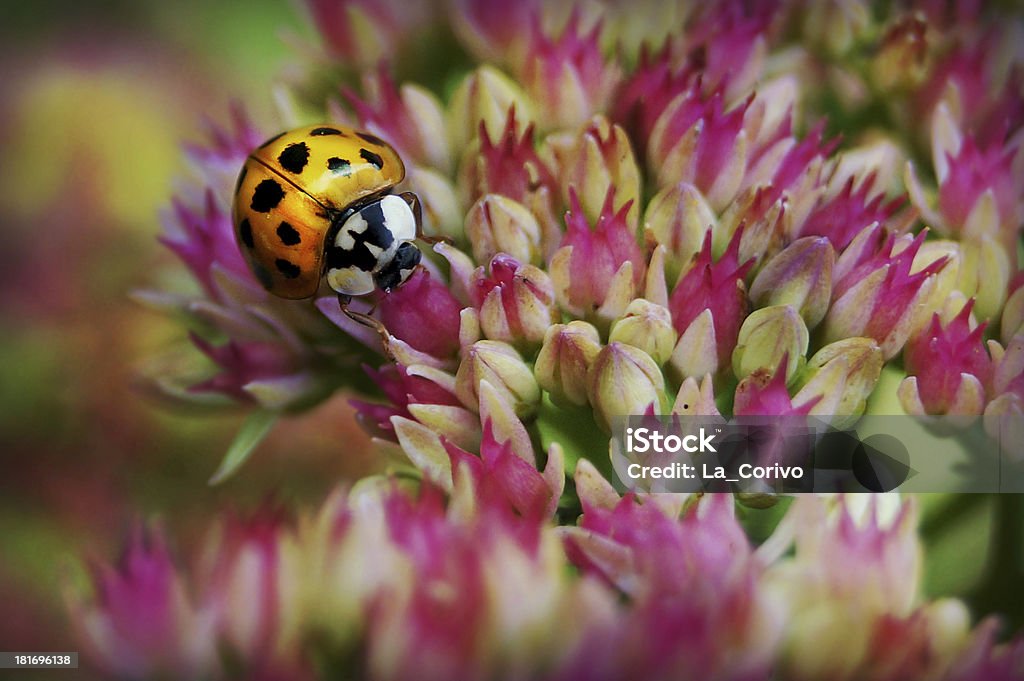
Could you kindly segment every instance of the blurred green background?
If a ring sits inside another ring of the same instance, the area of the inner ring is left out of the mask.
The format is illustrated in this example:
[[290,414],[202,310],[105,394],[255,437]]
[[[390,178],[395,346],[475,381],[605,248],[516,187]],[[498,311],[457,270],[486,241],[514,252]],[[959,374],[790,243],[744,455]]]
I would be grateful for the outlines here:
[[209,3],[191,0],[179,2],[4,3],[0,16],[0,222],[5,247],[0,252],[0,520],[0,650],[73,650],[61,590],[82,578],[82,557],[108,560],[115,557],[128,526],[134,519],[159,517],[184,544],[195,543],[210,524],[214,509],[250,507],[266,499],[319,501],[333,480],[365,471],[370,462],[343,395],[302,418],[283,421],[238,477],[218,488],[206,485],[244,415],[236,410],[213,413],[172,409],[143,395],[137,384],[139,367],[148,358],[186,340],[183,328],[129,300],[131,291],[154,285],[161,273],[178,267],[176,259],[155,240],[160,230],[159,213],[168,203],[176,179],[186,172],[180,144],[203,141],[203,118],[226,122],[232,102],[242,102],[256,122],[276,125],[270,86],[297,57],[289,45],[313,35],[296,4],[270,1]]
[[[267,497],[316,502],[333,480],[368,470],[372,463],[342,395],[306,416],[282,423],[239,476],[220,488],[206,485],[242,417],[241,412],[202,413],[168,409],[141,396],[134,380],[144,359],[184,339],[184,329],[128,300],[131,291],[153,284],[161,271],[177,264],[157,242],[159,214],[171,195],[174,178],[185,172],[179,144],[201,141],[203,117],[225,121],[231,101],[242,101],[255,120],[273,126],[272,83],[302,56],[288,45],[313,39],[296,4],[266,0],[216,3],[180,2],[6,3],[0,20],[0,220],[4,246],[0,253],[0,528],[0,650],[73,650],[60,591],[81,576],[81,556],[107,559],[115,554],[129,522],[138,517],[160,516],[183,545],[195,542],[219,507],[249,507]],[[1009,545],[992,541],[993,497],[922,497],[927,555],[926,587],[929,594],[970,596],[976,605],[1021,617],[998,583],[1013,576],[986,574],[1023,549],[1011,529]],[[990,546],[1001,547],[1004,555],[993,557]]]

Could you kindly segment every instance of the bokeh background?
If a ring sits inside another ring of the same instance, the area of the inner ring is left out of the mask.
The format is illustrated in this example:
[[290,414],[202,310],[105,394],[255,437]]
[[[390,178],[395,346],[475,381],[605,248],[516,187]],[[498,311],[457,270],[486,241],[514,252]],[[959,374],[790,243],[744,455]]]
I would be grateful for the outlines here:
[[[62,599],[63,588],[82,579],[90,556],[112,557],[133,520],[157,518],[172,528],[185,554],[217,508],[249,508],[270,498],[286,503],[317,503],[334,481],[371,470],[375,464],[342,394],[307,415],[282,422],[238,476],[218,488],[206,484],[244,416],[238,410],[196,411],[156,397],[140,379],[154,356],[186,344],[182,325],[142,306],[131,294],[180,273],[178,262],[156,241],[161,218],[176,178],[185,172],[180,145],[203,138],[204,120],[226,120],[233,102],[242,102],[254,119],[271,128],[275,125],[273,88],[303,56],[302,46],[315,36],[296,3],[267,1],[208,3],[196,0],[172,3],[123,1],[114,2],[5,4],[0,16],[0,440],[0,650],[74,650]],[[1022,563],[1021,527],[999,527],[1007,541],[992,541],[994,496],[925,497],[922,532],[927,546],[925,585],[930,596],[955,595],[968,599],[974,612],[1002,612],[1020,624],[1022,605],[1006,598],[1016,574],[1005,567]]]
[[205,119],[225,121],[232,105],[242,102],[255,120],[273,121],[272,83],[296,56],[291,47],[312,35],[298,6],[285,2],[208,3],[199,2],[4,3],[0,16],[0,225],[5,246],[0,255],[0,530],[0,650],[74,650],[61,591],[84,576],[89,557],[114,557],[132,521],[157,518],[187,541],[207,528],[215,508],[248,508],[267,501],[319,500],[335,479],[366,472],[372,462],[343,395],[302,417],[281,422],[240,476],[217,488],[207,484],[245,414],[235,409],[198,410],[158,399],[141,378],[154,356],[172,354],[187,342],[180,324],[137,303],[131,295],[179,272],[176,258],[156,240],[175,178],[185,172],[181,143],[203,141]]

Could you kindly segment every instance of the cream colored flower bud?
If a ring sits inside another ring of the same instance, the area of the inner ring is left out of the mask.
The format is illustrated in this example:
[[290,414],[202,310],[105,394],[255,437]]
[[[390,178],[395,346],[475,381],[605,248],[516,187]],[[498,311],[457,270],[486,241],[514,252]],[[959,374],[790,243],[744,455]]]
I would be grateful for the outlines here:
[[679,338],[670,359],[670,367],[674,376],[680,379],[691,377],[696,378],[715,374],[720,369],[717,347],[717,339],[715,331],[713,314],[710,309],[704,309],[689,325]]
[[1021,286],[1011,293],[1003,309],[1001,321],[1001,331],[1000,336],[1004,345],[1008,345],[1012,338],[1022,332],[1022,326],[1024,326],[1024,286]]
[[804,34],[808,42],[826,50],[831,56],[843,56],[860,40],[865,36],[872,24],[870,4],[867,0],[843,0],[838,2],[810,3],[803,14]]
[[453,149],[459,150],[477,136],[479,125],[482,120],[491,139],[499,139],[510,109],[514,106],[518,120],[527,121],[533,118],[528,97],[516,83],[495,68],[485,65],[468,74],[460,84],[452,96],[449,106],[448,130]]
[[959,269],[958,289],[967,297],[975,298],[974,313],[980,319],[993,319],[997,317],[1003,305],[1011,274],[1011,268],[1009,258],[1004,248],[991,237],[985,236],[978,239],[967,240],[960,243],[961,261]]
[[540,387],[549,392],[555,401],[563,401],[580,406],[588,404],[587,385],[587,374],[601,349],[600,336],[597,329],[590,324],[582,321],[573,321],[568,324],[557,324],[550,327],[547,332],[540,352],[535,363],[535,376]]
[[[921,302],[913,316],[913,333],[920,332],[930,324],[933,314],[939,312],[941,317],[947,301],[952,297],[957,296],[963,263],[963,255],[960,243],[950,240],[939,239],[922,244],[912,263],[911,272],[915,273],[942,259],[946,259],[946,265],[933,277],[930,292]],[[957,313],[962,305],[958,305]]]
[[809,342],[809,334],[806,326],[795,308],[788,305],[777,305],[756,310],[746,318],[740,330],[737,345],[732,356],[732,366],[737,377],[742,378],[759,369],[771,371],[787,358],[786,376],[788,382],[803,365]]
[[927,73],[928,50],[927,25],[923,17],[915,14],[908,14],[889,28],[882,40],[881,47],[871,60],[870,71],[871,77],[877,89],[882,92],[892,92],[909,89],[919,85]]
[[984,426],[986,431],[993,440],[999,443],[1003,453],[1007,454],[1011,461],[1024,462],[1024,402],[1019,395],[1012,393],[1004,393],[990,402],[984,410]]
[[636,299],[629,304],[623,317],[613,323],[609,338],[609,342],[620,342],[639,348],[651,356],[659,365],[663,365],[672,354],[678,335],[672,324],[671,312],[664,307],[643,299]]
[[665,247],[667,258],[667,274],[669,281],[674,281],[685,266],[700,249],[706,232],[717,224],[717,217],[700,191],[691,184],[683,182],[666,188],[654,196],[649,203],[644,218],[644,227],[657,243]]
[[664,378],[658,366],[648,354],[637,348],[621,343],[613,342],[601,350],[589,372],[588,379],[588,394],[594,409],[595,420],[606,432],[610,432],[613,418],[645,413],[652,405],[655,413],[660,413],[664,394]]
[[471,208],[466,218],[465,231],[470,241],[475,261],[482,263],[489,262],[497,253],[506,253],[522,263],[541,264],[541,229],[533,213],[517,201],[497,194],[487,194],[479,199]]
[[464,241],[465,235],[463,212],[453,186],[448,178],[435,170],[417,167],[411,167],[408,172],[408,182],[420,199],[422,207],[424,235],[431,237],[446,237],[458,243]]
[[602,115],[597,115],[577,134],[553,134],[546,139],[544,153],[551,161],[551,167],[557,169],[564,201],[569,204],[569,187],[574,187],[587,219],[594,225],[600,216],[610,188],[615,187],[615,199],[617,206],[633,200],[628,217],[631,226],[636,227],[639,211],[638,204],[640,197],[640,173],[628,135],[620,126],[611,123]]
[[479,409],[479,384],[485,380],[513,404],[516,414],[521,418],[532,416],[541,400],[541,392],[532,370],[512,346],[499,341],[483,340],[473,344],[466,350],[456,375],[456,394],[466,407],[475,411]]
[[864,412],[868,398],[876,386],[884,364],[883,354],[877,342],[871,338],[855,337],[837,341],[823,347],[811,357],[800,379],[801,388],[792,400],[797,406],[817,400],[810,413],[814,415],[834,417],[849,417],[841,422],[833,421],[835,428],[851,425]]
[[809,328],[814,328],[824,317],[830,301],[832,289],[832,273],[835,262],[835,252],[828,240],[821,237],[805,237],[792,243],[768,262],[755,279],[750,292],[751,298],[756,306],[789,305],[797,310]]

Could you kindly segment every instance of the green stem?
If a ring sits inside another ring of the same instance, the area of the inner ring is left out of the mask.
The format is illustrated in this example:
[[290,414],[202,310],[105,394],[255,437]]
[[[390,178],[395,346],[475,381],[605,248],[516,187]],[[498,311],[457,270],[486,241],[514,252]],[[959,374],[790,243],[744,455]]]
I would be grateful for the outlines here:
[[977,613],[997,613],[1003,616],[1010,628],[1017,629],[1024,621],[1024,591],[1020,587],[1024,580],[1024,494],[998,494],[993,497],[995,502],[992,541],[989,550],[989,557],[986,576],[970,600]]
[[979,494],[958,494],[952,496],[940,507],[936,510],[929,512],[920,525],[920,535],[926,544],[932,543],[947,531],[949,527],[958,523],[976,507],[990,500],[989,495]]

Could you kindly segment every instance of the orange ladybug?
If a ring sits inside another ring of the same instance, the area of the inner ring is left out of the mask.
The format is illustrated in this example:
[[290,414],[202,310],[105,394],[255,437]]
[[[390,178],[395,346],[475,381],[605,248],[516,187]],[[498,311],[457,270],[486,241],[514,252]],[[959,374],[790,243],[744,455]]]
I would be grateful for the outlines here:
[[233,216],[239,247],[256,277],[270,293],[284,298],[299,299],[315,295],[324,276],[345,306],[350,297],[398,287],[412,275],[422,256],[414,242],[421,230],[421,214],[417,196],[409,191],[396,196],[390,192],[405,178],[405,166],[392,146],[372,134],[336,124],[317,124],[285,132],[266,141],[249,155],[242,168],[235,188]]

